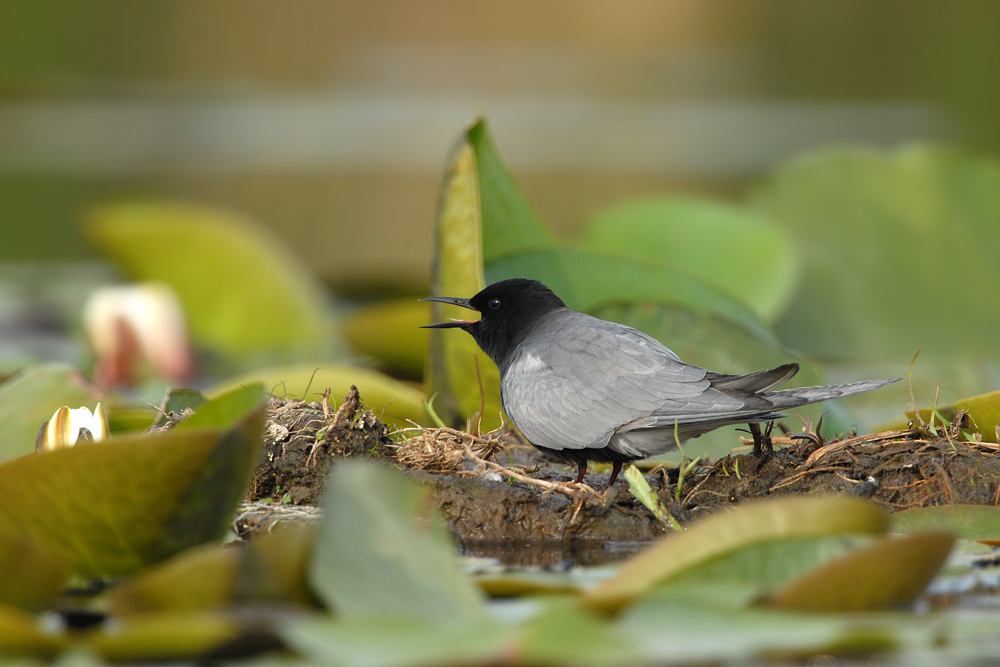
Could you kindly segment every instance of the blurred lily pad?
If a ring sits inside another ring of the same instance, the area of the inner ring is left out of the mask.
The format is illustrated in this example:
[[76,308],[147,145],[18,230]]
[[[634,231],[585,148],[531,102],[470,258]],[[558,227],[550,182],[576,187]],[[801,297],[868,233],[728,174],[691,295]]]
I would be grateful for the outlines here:
[[[1000,224],[1000,162],[940,148],[913,147],[891,152],[862,149],[836,149],[791,161],[778,170],[756,193],[753,205],[791,235],[802,260],[802,281],[793,301],[776,327],[784,343],[819,358],[857,360],[901,359],[905,363],[920,347],[927,359],[952,359],[983,355],[991,359],[1000,358],[1000,342],[995,333],[1000,325],[1000,301],[982,296],[1000,282]],[[940,316],[944,313],[962,314],[959,318]]]
[[379,366],[417,378],[423,373],[431,331],[419,327],[432,322],[431,304],[408,298],[361,308],[345,319],[343,325],[344,334],[353,349],[363,355],[374,357],[379,361]]
[[254,408],[229,430],[209,429],[174,430],[163,434],[114,438],[107,441],[21,457],[0,465],[0,492],[6,500],[0,511],[0,534],[27,533],[31,539],[66,562],[76,572],[93,577],[129,573],[195,545],[223,536],[232,514],[250,482],[259,454],[263,437],[264,405],[260,386],[239,390],[259,397]]
[[331,387],[331,407],[335,406],[349,391],[352,384],[356,386],[364,403],[371,407],[377,416],[399,428],[409,426],[407,419],[426,425],[429,421],[424,405],[426,398],[421,390],[374,370],[359,367],[317,363],[278,367],[261,368],[227,380],[207,390],[206,394],[211,397],[233,388],[259,381],[275,395],[311,401],[320,400],[326,387]]
[[0,579],[0,608],[9,605],[32,611],[38,612],[53,608],[69,576],[69,569],[63,560],[21,531],[17,533],[0,534],[0,571],[3,575]]
[[128,275],[137,280],[162,282],[170,286],[180,298],[195,341],[205,347],[230,356],[265,351],[284,351],[314,357],[334,351],[335,331],[332,325],[327,294],[318,282],[280,241],[246,218],[222,210],[185,204],[160,202],[115,205],[94,211],[86,228],[91,241],[120,264]]
[[616,575],[585,594],[584,601],[588,606],[612,612],[622,609],[653,588],[695,567],[747,546],[772,540],[815,536],[883,534],[889,527],[888,515],[875,504],[857,499],[842,497],[787,497],[742,505],[724,513],[718,513],[694,524],[684,532],[671,535],[625,562]]
[[952,533],[930,532],[895,538],[882,539],[867,547],[853,551],[805,574],[768,596],[766,603],[776,607],[816,612],[881,610],[911,603],[923,590],[945,562],[956,539]]
[[[30,656],[34,658],[43,658],[54,657],[66,649],[70,643],[65,635],[47,632],[40,628],[37,616],[21,609],[0,604],[0,655],[8,659],[13,656]],[[24,664],[38,664],[36,661]]]
[[949,531],[961,539],[972,540],[1000,540],[1000,507],[971,505],[943,505],[932,507],[913,508],[893,514],[893,530],[908,533],[920,531]]
[[746,209],[710,200],[675,197],[664,197],[629,202],[598,213],[589,222],[579,243],[582,249],[598,252],[611,253],[655,263],[698,280],[736,297],[746,304],[765,322],[773,322],[782,312],[793,294],[796,283],[796,265],[792,248],[787,236],[762,215]]
[[580,608],[575,599],[569,598],[559,599],[546,599],[542,612],[523,623],[519,640],[519,652],[526,664],[549,665],[609,665],[642,664],[644,655],[641,643],[633,641],[603,616]]
[[467,623],[487,618],[481,594],[463,573],[442,522],[428,503],[425,490],[399,473],[377,463],[358,461],[346,461],[334,467],[325,487],[324,514],[317,536],[310,569],[310,580],[315,591],[331,610],[344,617],[394,616],[415,618],[442,624]]
[[339,618],[322,617],[297,619],[284,623],[281,629],[282,638],[294,649],[318,664],[341,665],[345,667],[416,667],[432,665],[468,665],[501,663],[509,647],[513,630],[491,621],[479,619],[471,622],[435,623],[416,614],[405,616],[380,614]]
[[108,595],[112,613],[117,616],[166,611],[221,609],[240,603],[269,603],[311,605],[313,599],[307,589],[306,570],[315,532],[312,524],[279,526],[247,542],[202,545],[185,551],[139,577],[115,586]]
[[111,662],[138,663],[148,661],[174,661],[191,660],[214,653],[247,633],[246,626],[233,615],[218,611],[181,612],[169,611],[134,616],[119,620],[112,629],[99,628],[86,634],[83,643],[89,650]]

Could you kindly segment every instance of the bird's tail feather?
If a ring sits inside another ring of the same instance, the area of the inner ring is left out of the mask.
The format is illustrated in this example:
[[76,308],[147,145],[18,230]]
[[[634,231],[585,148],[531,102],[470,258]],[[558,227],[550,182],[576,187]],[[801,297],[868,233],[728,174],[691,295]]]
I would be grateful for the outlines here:
[[765,393],[766,398],[774,404],[777,409],[783,409],[846,396],[872,390],[899,381],[900,378],[885,379],[865,381],[838,385],[818,386],[787,389]]

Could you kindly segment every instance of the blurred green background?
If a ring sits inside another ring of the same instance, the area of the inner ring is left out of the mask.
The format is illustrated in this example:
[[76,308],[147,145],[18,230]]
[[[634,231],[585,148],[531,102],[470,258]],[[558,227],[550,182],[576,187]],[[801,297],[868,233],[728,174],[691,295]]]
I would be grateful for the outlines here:
[[[813,2],[612,0],[504,3],[303,1],[291,5],[256,0],[51,2],[0,0],[0,368],[8,372],[28,360],[53,359],[79,363],[83,354],[71,338],[88,288],[114,279],[116,271],[81,229],[95,207],[125,202],[177,200],[214,206],[254,220],[289,247],[296,262],[337,294],[341,311],[392,296],[420,296],[430,291],[436,207],[450,148],[477,112],[487,113],[498,150],[544,222],[561,241],[605,249],[613,240],[616,206],[666,195],[705,196],[748,209],[788,240],[796,279],[776,288],[759,314],[784,345],[819,363],[828,382],[905,373],[914,352],[924,348],[916,378],[923,407],[940,381],[942,402],[1000,387],[994,289],[1000,255],[996,156],[1000,146],[1000,88],[992,84],[1000,65],[1000,5],[992,2]],[[902,386],[865,423],[898,416],[909,401]],[[948,144],[949,151],[906,147],[926,142]]]

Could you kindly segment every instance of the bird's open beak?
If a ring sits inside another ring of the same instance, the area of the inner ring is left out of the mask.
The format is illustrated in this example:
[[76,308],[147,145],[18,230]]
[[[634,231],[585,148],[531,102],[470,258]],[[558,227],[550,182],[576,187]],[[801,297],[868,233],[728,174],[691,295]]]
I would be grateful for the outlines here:
[[[420,299],[420,301],[427,301],[438,302],[462,307],[479,312],[474,306],[470,305],[469,300],[464,298],[450,297],[429,297]],[[475,321],[457,320],[437,323],[422,326],[419,328],[462,328],[475,323]]]

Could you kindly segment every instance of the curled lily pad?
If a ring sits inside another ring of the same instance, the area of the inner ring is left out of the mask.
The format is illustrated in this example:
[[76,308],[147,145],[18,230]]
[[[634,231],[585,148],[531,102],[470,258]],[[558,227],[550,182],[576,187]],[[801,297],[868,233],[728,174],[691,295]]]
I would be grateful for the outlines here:
[[[483,271],[483,240],[481,196],[476,153],[467,136],[459,147],[443,188],[437,224],[436,251],[433,286],[435,295],[470,297],[485,287]],[[435,409],[446,421],[467,420],[479,414],[484,429],[490,430],[500,425],[499,372],[471,337],[461,332],[431,330],[426,381],[430,394],[436,397]],[[434,303],[434,321],[441,321],[445,318],[467,319],[471,312],[455,306]]]
[[956,539],[952,533],[931,532],[880,540],[869,546],[849,553],[803,575],[767,597],[765,603],[775,607],[808,611],[862,611],[879,610],[911,603],[923,590],[945,562]]
[[753,503],[715,514],[693,525],[684,532],[672,534],[655,545],[642,551],[623,564],[616,575],[585,594],[583,602],[590,607],[612,612],[622,609],[657,585],[665,582],[696,566],[746,546],[774,539],[847,534],[883,534],[889,527],[889,516],[874,503],[847,497],[786,497]]

